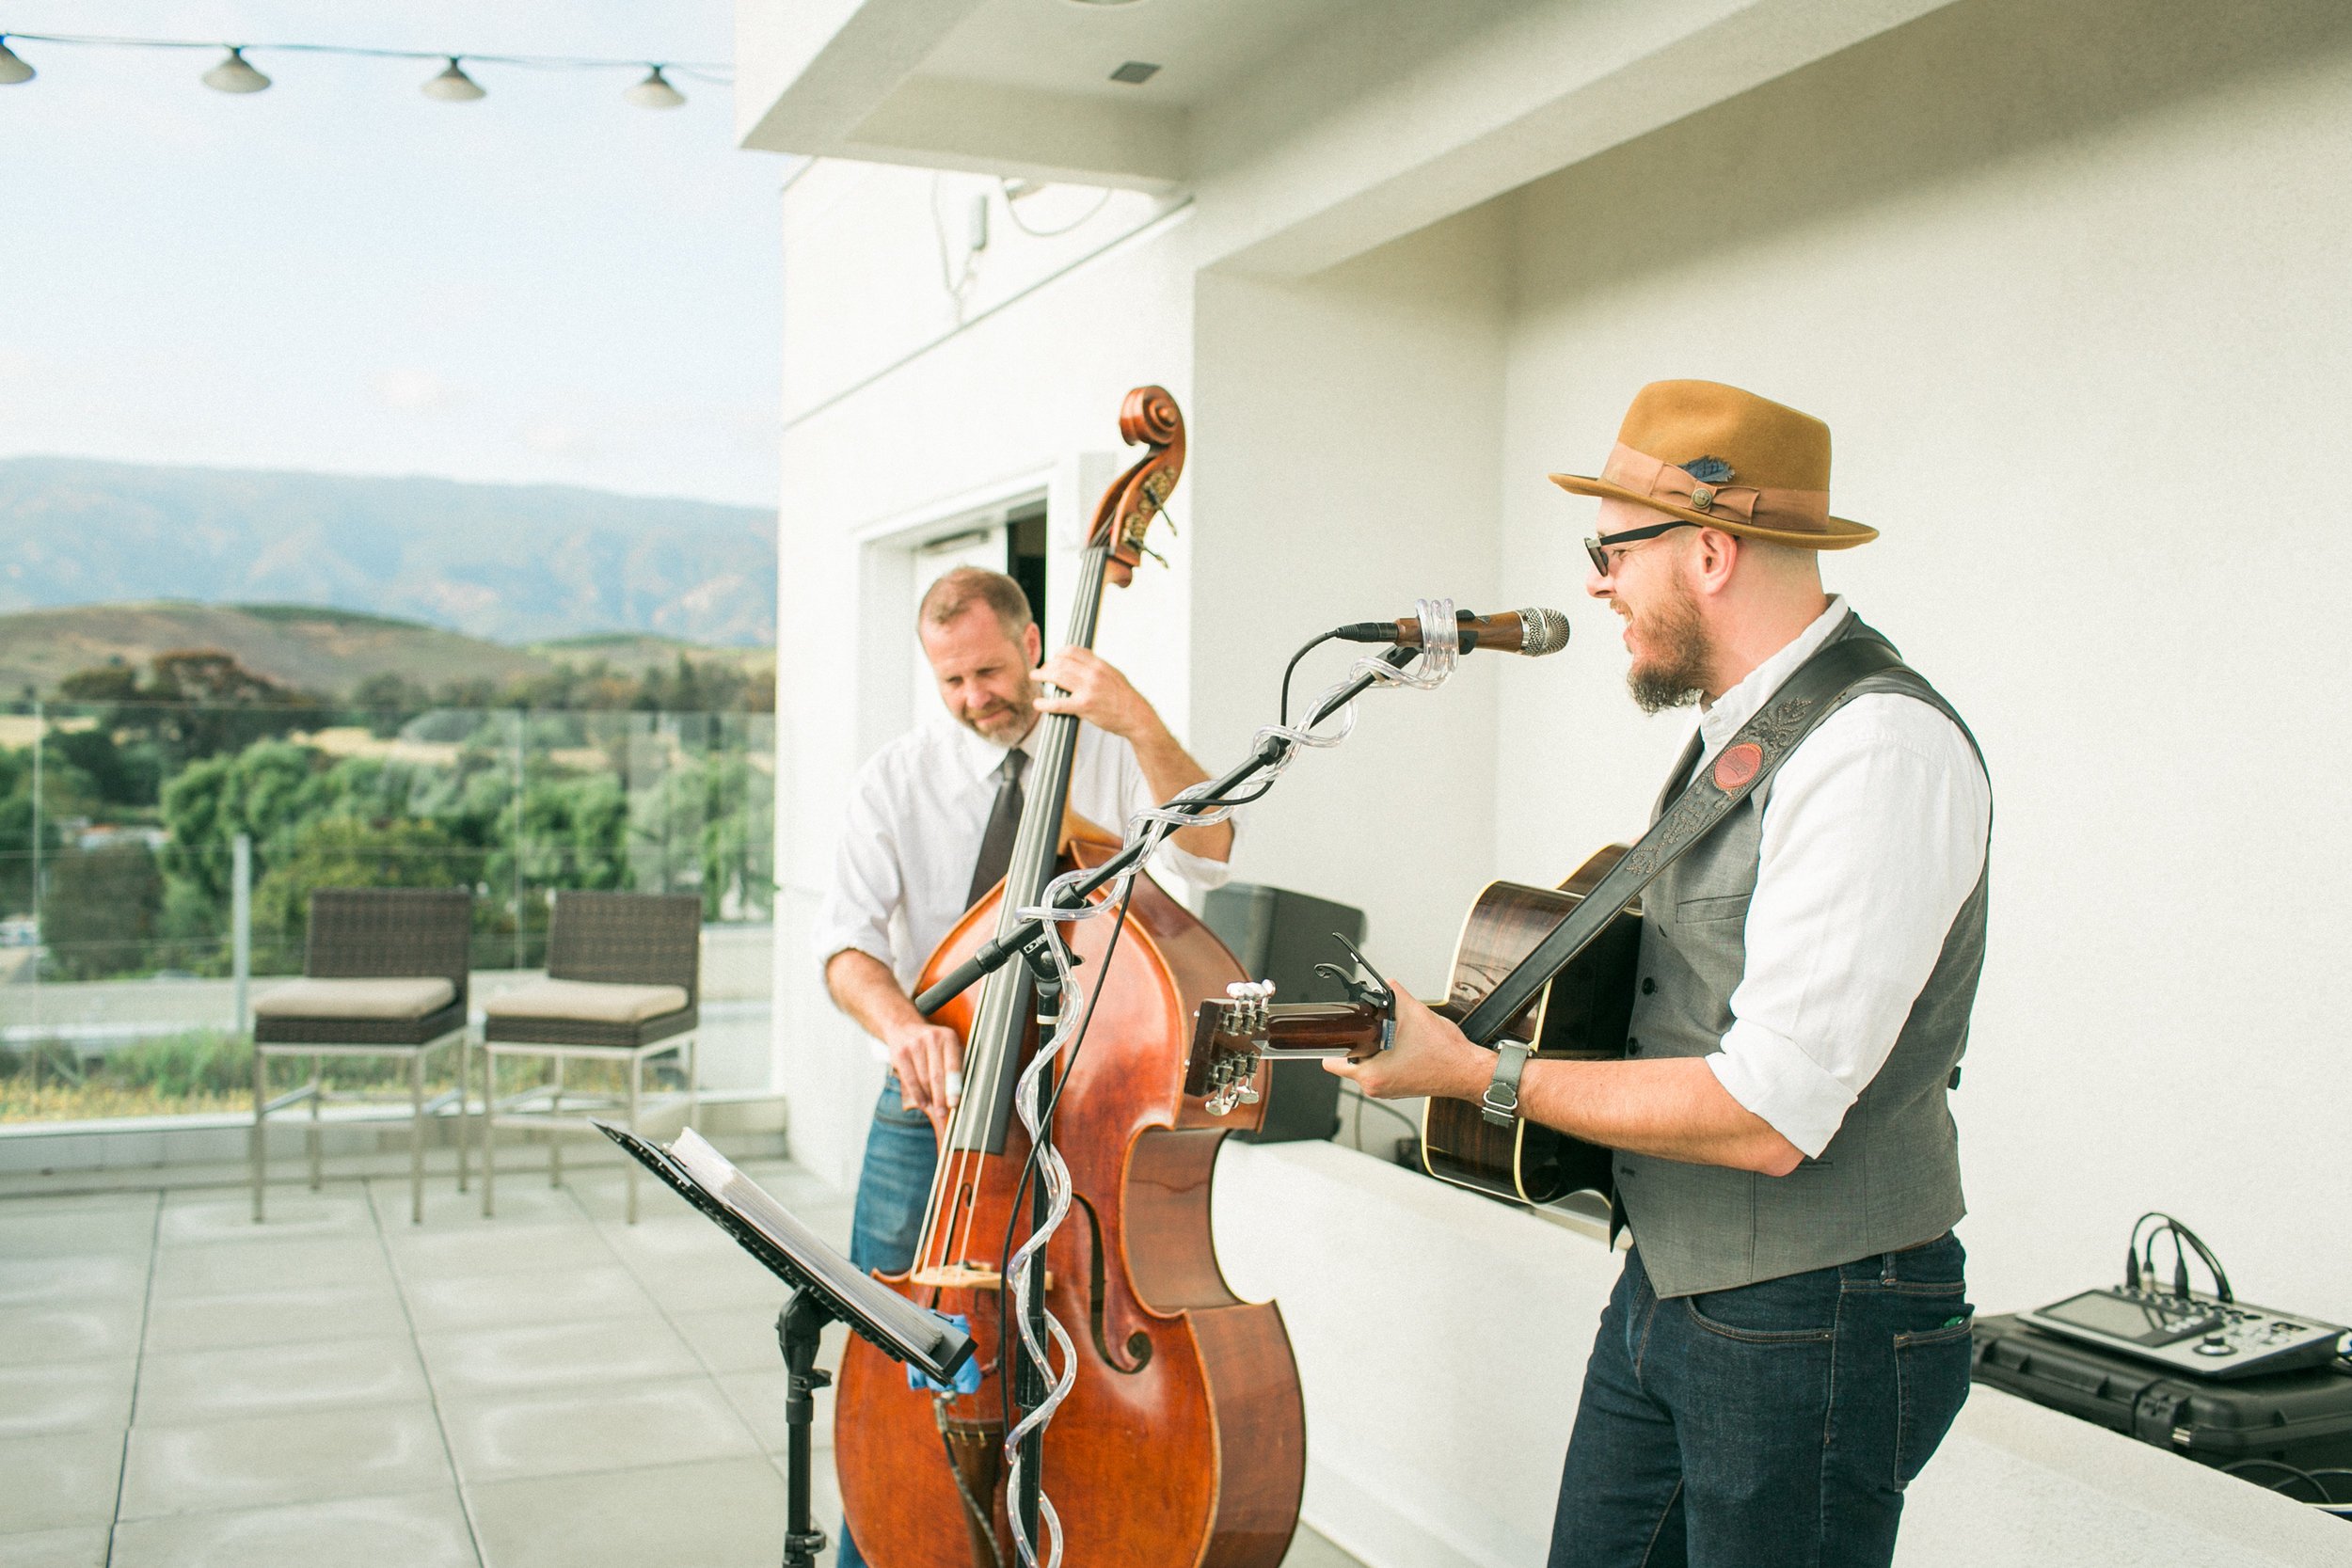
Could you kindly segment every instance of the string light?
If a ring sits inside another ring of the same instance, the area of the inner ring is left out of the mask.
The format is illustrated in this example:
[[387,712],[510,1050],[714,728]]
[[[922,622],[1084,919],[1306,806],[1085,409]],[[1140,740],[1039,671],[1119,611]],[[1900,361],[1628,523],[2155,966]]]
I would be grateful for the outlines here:
[[248,53],[303,54],[445,62],[445,69],[421,85],[423,94],[437,101],[462,103],[483,99],[487,93],[464,67],[465,63],[548,71],[644,70],[648,74],[621,93],[625,103],[649,109],[676,108],[688,101],[670,77],[724,86],[732,82],[732,69],[724,64],[703,62],[660,62],[612,57],[461,54],[296,42],[230,44],[204,40],[84,35],[18,34],[0,35],[0,87],[30,82],[39,72],[9,47],[9,40],[62,46],[177,50],[227,50],[227,55],[200,76],[206,86],[226,93],[249,94],[268,89],[273,80],[246,58]]
[[272,85],[271,79],[246,61],[241,47],[231,47],[226,58],[203,74],[201,81],[207,86],[224,93],[247,94],[263,91]]
[[665,79],[661,66],[652,66],[646,78],[625,92],[623,96],[627,102],[641,107],[659,109],[678,107],[687,102],[686,98]]
[[480,100],[486,96],[485,90],[465,72],[457,57],[451,56],[446,69],[421,85],[421,90],[427,97],[445,102],[470,102]]

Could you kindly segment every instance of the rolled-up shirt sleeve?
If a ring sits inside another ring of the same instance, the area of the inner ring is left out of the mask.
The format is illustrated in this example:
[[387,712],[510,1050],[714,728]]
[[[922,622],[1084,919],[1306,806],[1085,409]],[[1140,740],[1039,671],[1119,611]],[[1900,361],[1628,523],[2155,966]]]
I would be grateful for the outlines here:
[[890,936],[891,918],[904,895],[900,856],[882,800],[887,784],[880,755],[864,768],[853,784],[828,884],[812,932],[812,952],[821,970],[840,952],[852,949],[866,953],[896,972],[898,961]]
[[[1202,892],[1225,884],[1232,877],[1231,860],[1216,860],[1185,850],[1171,837],[1162,842],[1152,862],[1160,870],[1173,873]],[[1120,778],[1122,814],[1121,836],[1136,813],[1159,804],[1131,746],[1120,746]],[[1237,816],[1229,820],[1234,831],[1233,848],[1239,848],[1240,822]]]
[[1745,922],[1746,964],[1728,1005],[1735,1020],[1708,1063],[1726,1091],[1810,1158],[1825,1150],[1849,1109],[1883,1067],[1942,952],[1950,926],[1983,873],[1990,826],[1990,785],[1967,740],[1942,712],[1908,697],[1875,693],[1854,701],[1824,722],[1775,775],[1764,813],[1758,875]]

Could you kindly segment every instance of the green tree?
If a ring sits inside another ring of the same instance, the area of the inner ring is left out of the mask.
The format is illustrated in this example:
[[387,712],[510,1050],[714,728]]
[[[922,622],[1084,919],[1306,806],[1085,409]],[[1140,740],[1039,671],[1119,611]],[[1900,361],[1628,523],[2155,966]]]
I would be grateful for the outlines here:
[[482,852],[459,843],[435,823],[413,819],[372,821],[350,816],[331,815],[313,817],[294,830],[290,844],[254,891],[255,968],[286,971],[300,968],[310,895],[323,887],[474,887],[482,877]]
[[128,666],[118,663],[68,675],[60,684],[60,693],[72,701],[108,705],[100,728],[152,741],[171,756],[197,760],[238,751],[257,740],[324,723],[328,710],[320,699],[244,667],[230,655],[216,650],[192,649],[159,653],[151,663],[151,678],[142,685]]
[[209,758],[187,767],[162,793],[162,816],[171,837],[163,861],[166,877],[195,889],[205,900],[225,911],[230,895],[231,844],[240,832],[253,841],[257,879],[275,857],[286,851],[299,824],[333,800],[333,787],[322,775],[323,753],[284,741],[262,741],[233,755]]
[[49,950],[46,968],[64,979],[85,980],[135,973],[149,967],[148,944],[155,934],[164,887],[154,856],[144,842],[135,838],[63,853],[49,869],[42,905],[42,937]]

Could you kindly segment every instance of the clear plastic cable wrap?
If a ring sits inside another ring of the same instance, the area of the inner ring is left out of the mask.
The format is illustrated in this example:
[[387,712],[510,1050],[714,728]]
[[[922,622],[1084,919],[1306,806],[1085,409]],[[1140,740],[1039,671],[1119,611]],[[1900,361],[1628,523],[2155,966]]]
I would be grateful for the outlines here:
[[[1086,998],[1058,924],[1092,918],[1120,907],[1134,879],[1168,834],[1180,829],[1225,822],[1246,800],[1195,811],[1184,805],[1208,787],[1206,781],[1179,794],[1172,802],[1137,812],[1126,823],[1126,846],[1144,845],[1142,852],[1093,899],[1065,908],[1059,900],[1089,874],[1081,868],[1049,883],[1035,905],[1015,911],[1020,920],[1039,922],[1060,986],[1058,1023],[1050,1038],[1043,1039],[1016,1085],[1015,1106],[1035,1148],[1043,1120],[1053,1067],[1072,1045],[1086,1015]],[[1328,714],[1321,711],[1357,680],[1369,676],[1377,686],[1432,689],[1450,679],[1459,659],[1455,608],[1452,599],[1422,599],[1414,608],[1424,638],[1419,657],[1403,670],[1375,655],[1359,658],[1306,709],[1311,718],[1298,725],[1264,725],[1253,736],[1253,749],[1264,754],[1271,740],[1284,742],[1260,777],[1253,800],[1306,749],[1335,748],[1352,733],[1357,714],[1352,699]],[[1055,1357],[1037,1335],[1025,1309],[1013,1312],[1026,1355],[1051,1371],[1047,1395],[1006,1434],[1009,1497],[1018,1499],[1023,1480],[1022,1442],[1033,1433],[1042,1433],[1074,1381],[1074,1347],[1067,1331],[1049,1310],[1042,1316]],[[1025,1302],[1028,1273],[1068,1213],[1073,1199],[1068,1169],[1056,1148],[1047,1143],[1037,1164],[1047,1205],[1044,1220],[1012,1255],[1003,1284],[1015,1304]],[[1014,1543],[1023,1568],[1059,1568],[1063,1553],[1062,1531],[1051,1502],[1041,1490],[1039,1514],[1048,1551],[1041,1564],[1016,1503],[1009,1512]]]

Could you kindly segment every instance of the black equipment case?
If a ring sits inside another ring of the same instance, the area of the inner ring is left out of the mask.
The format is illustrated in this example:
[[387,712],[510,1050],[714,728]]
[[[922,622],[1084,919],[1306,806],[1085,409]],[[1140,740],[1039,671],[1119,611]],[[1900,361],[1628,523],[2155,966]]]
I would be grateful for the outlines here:
[[[2257,1459],[2308,1470],[2352,1466],[2352,1368],[2343,1364],[2211,1383],[2180,1375],[2162,1367],[2042,1332],[2009,1316],[1979,1317],[1974,1329],[1973,1380],[2220,1468]],[[2267,1486],[2279,1482],[2280,1473],[2249,1465],[2244,1479]],[[2346,1497],[2341,1478],[2329,1486],[2332,1496]]]

